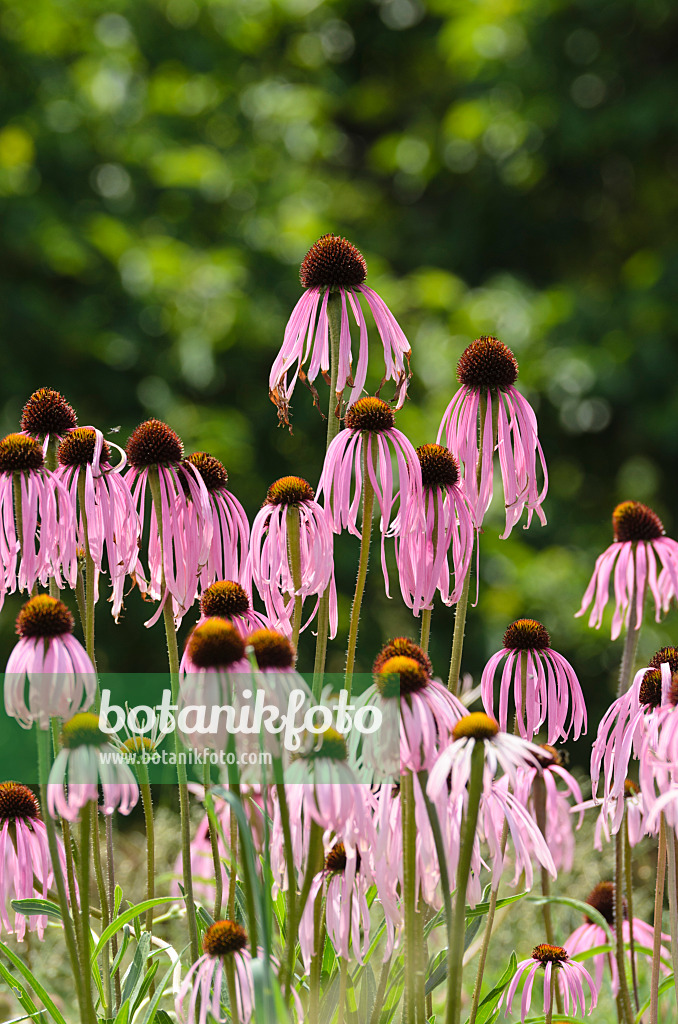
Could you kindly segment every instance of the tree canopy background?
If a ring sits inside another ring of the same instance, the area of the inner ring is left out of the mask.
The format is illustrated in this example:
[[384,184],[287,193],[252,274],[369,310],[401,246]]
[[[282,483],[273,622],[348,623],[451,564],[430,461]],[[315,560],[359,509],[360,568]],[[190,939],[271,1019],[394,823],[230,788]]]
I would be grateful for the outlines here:
[[[96,424],[122,444],[135,424],[152,415],[169,421],[191,450],[206,449],[225,461],[233,490],[253,517],[273,478],[295,472],[317,483],[324,450],[325,425],[302,386],[294,393],[292,434],[277,428],[267,375],[299,291],[298,264],[317,237],[328,231],[347,235],[367,256],[370,283],[387,300],[411,341],[414,378],[398,423],[416,445],[434,439],[441,415],[456,388],[455,363],[470,339],[493,332],[514,349],[520,363],[519,385],[536,407],[551,480],[546,507],[549,523],[500,541],[502,508],[488,520],[482,541],[478,608],[470,611],[464,668],[477,675],[511,619],[527,614],[546,622],[555,648],[571,658],[582,681],[594,724],[609,700],[621,646],[574,617],[596,556],[611,540],[610,512],[625,497],[650,503],[675,533],[678,367],[673,296],[677,261],[678,147],[676,128],[678,9],[666,0],[426,0],[87,0],[4,0],[0,5],[0,194],[3,211],[1,271],[0,428],[16,430],[22,404],[37,386],[57,387],[77,407],[81,424]],[[163,670],[163,629],[143,630],[148,610],[132,592],[125,623],[116,629],[100,606],[101,668]],[[396,575],[388,602],[377,570],[370,579],[358,657],[364,672],[387,635],[418,630],[399,598]],[[330,668],[340,671],[358,544],[346,538],[339,558],[340,640],[331,645]],[[434,667],[446,674],[454,612],[437,606],[433,619]],[[641,655],[676,639],[674,610],[665,625],[644,628]],[[2,651],[9,652],[17,601],[8,601],[2,619]],[[378,340],[372,339],[372,384],[382,375]],[[313,637],[302,642],[302,667],[312,668]]]

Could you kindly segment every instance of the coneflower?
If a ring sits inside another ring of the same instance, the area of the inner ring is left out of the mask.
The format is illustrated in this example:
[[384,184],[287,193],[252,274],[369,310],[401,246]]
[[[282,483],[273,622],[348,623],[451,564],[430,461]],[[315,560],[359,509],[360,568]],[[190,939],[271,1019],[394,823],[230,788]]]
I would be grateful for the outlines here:
[[[289,404],[297,378],[308,384],[317,399],[313,382],[320,372],[328,381],[331,368],[328,304],[331,296],[338,295],[341,306],[336,372],[336,416],[340,418],[343,393],[350,387],[349,406],[359,398],[365,385],[368,365],[368,330],[359,297],[363,295],[372,314],[383,345],[385,365],[384,379],[393,379],[396,384],[396,403],[399,408],[405,399],[409,376],[410,345],[393,315],[379,295],[366,285],[367,265],[360,251],[343,237],[326,233],[312,246],[301,265],[300,277],[304,292],[294,309],[285,330],[283,344],[271,370],[269,382],[269,394],[277,408],[280,421],[287,424],[289,420]],[[359,331],[359,350],[355,371],[353,365],[349,307]]]
[[[479,529],[493,496],[494,451],[498,452],[506,513],[506,526],[502,538],[507,537],[527,508],[527,527],[534,512],[542,523],[546,522],[542,506],[548,487],[548,474],[542,449],[538,437],[536,416],[529,403],[514,386],[518,373],[518,364],[512,351],[494,336],[481,336],[468,346],[458,362],[457,375],[460,387],[443,415],[437,441],[445,437],[447,447],[459,458],[464,470],[463,486],[473,509],[476,525]],[[543,480],[540,491],[537,463],[539,463]],[[479,430],[482,451],[479,447]]]
[[[625,501],[616,506],[612,515],[614,541],[596,560],[594,571],[576,616],[582,616],[591,605],[589,625],[599,629],[609,597],[610,582],[614,573],[614,591],[615,605],[611,629],[612,639],[617,639],[623,626],[637,631],[641,624],[646,588],[650,590],[655,603],[655,619],[659,621],[671,598],[678,594],[678,543],[665,535],[663,523],[652,509],[636,501]],[[658,562],[661,570],[658,575]]]
[[85,650],[72,634],[74,626],[73,616],[62,602],[46,594],[39,594],[24,605],[17,618],[16,631],[21,638],[12,651],[5,670],[4,698],[6,713],[17,719],[24,728],[30,728],[35,721],[41,729],[49,729],[50,718],[66,718],[92,705],[96,691],[96,676],[94,667]]

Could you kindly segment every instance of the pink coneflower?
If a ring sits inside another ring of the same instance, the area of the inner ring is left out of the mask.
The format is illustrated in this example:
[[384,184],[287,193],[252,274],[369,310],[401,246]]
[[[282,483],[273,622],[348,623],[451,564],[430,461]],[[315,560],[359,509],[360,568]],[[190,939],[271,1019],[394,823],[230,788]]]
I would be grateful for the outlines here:
[[[45,825],[41,818],[38,800],[27,786],[11,781],[0,783],[0,925],[9,934],[16,934],[17,941],[24,942],[27,925],[42,940],[48,921],[47,916],[15,913],[13,927],[10,916],[11,910],[11,901],[38,898],[46,898],[53,881],[53,875]],[[57,840],[62,869],[66,874],[65,855],[61,843]]]
[[[542,525],[547,521],[541,507],[548,488],[548,474],[537,431],[536,417],[530,403],[513,387],[518,375],[518,364],[511,350],[494,336],[482,336],[467,347],[457,365],[457,376],[461,386],[443,415],[437,439],[445,436],[447,447],[457,455],[464,467],[464,489],[470,500],[478,529],[492,500],[494,450],[498,451],[506,511],[506,527],[502,537],[507,538],[526,507],[528,527],[535,512]],[[538,490],[537,456],[540,462],[543,479],[542,490]],[[481,431],[482,459],[479,448],[479,430]]]
[[355,848],[336,839],[326,852],[323,869],[313,880],[299,929],[299,939],[302,957],[307,972],[314,952],[314,906],[316,897],[323,890],[325,905],[325,920],[328,938],[337,956],[348,960],[352,949],[355,961],[362,965],[369,947],[370,937],[370,912],[367,900],[367,892],[373,882],[367,859]]
[[[235,626],[225,619],[214,617],[205,620],[195,627],[188,639],[181,665],[179,697],[179,715],[186,714],[187,728],[180,731],[187,745],[197,751],[212,750],[227,750],[230,735],[234,744],[241,740],[243,733],[235,733],[233,728],[229,729],[228,713],[221,714],[213,721],[213,708],[232,708],[235,726],[240,721],[243,702],[249,707],[252,697],[252,673],[245,656],[245,642]],[[205,709],[206,720],[200,722],[199,709]]]
[[[66,432],[57,451],[59,466],[55,474],[63,483],[70,497],[73,518],[77,523],[77,544],[79,549],[85,549],[85,519],[87,543],[96,569],[94,585],[95,601],[98,597],[99,573],[104,571],[104,554],[112,585],[112,613],[117,622],[122,607],[125,577],[134,573],[137,566],[140,537],[140,523],[127,481],[121,474],[126,464],[125,453],[117,466],[113,467],[110,462],[111,452],[109,444],[104,441],[101,431],[90,427],[76,427]],[[68,575],[70,586],[75,587],[77,575],[77,560],[74,556]],[[80,503],[80,490],[84,500]]]
[[94,666],[83,647],[72,635],[74,623],[71,613],[63,603],[45,593],[28,600],[17,617],[16,630],[21,638],[11,653],[5,671],[4,695],[6,713],[17,719],[22,728],[30,728],[35,721],[40,729],[49,729],[50,717],[65,718],[92,705],[96,691],[96,678]]
[[[655,653],[649,663],[649,668],[638,670],[629,690],[614,701],[601,720],[592,750],[591,761],[592,795],[596,800],[601,771],[603,772],[603,801],[622,796],[628,775],[629,765],[632,755],[639,758],[645,734],[650,730],[656,732],[658,713],[670,688],[671,674],[678,669],[678,650],[673,647],[665,647]],[[617,809],[617,826],[621,819],[621,804]]]
[[488,794],[499,767],[507,775],[511,786],[515,791],[518,769],[534,765],[539,766],[544,756],[544,750],[535,744],[519,737],[501,731],[496,721],[482,712],[474,712],[461,718],[454,727],[452,734],[452,743],[440,753],[430,773],[427,790],[431,799],[437,801],[446,792],[452,802],[465,793],[470,778],[473,749],[478,742],[484,745],[485,766],[483,781],[483,793]]
[[345,737],[330,726],[320,734],[307,736],[286,773],[285,784],[293,836],[300,828],[307,835],[311,821],[315,821],[323,830],[330,830],[344,837],[345,841],[356,847],[369,846],[374,840],[374,830],[371,813],[372,802],[368,785],[360,782],[349,759],[349,753]]
[[252,608],[251,596],[240,583],[232,580],[217,580],[204,590],[201,596],[200,605],[201,616],[198,625],[212,617],[224,618],[233,624],[243,638],[255,630],[269,628],[268,619]]
[[[160,602],[158,609],[147,625],[152,625],[161,615],[166,599],[172,599],[175,622],[179,622],[196,598],[201,572],[210,557],[213,515],[208,492],[201,476],[195,466],[183,460],[183,443],[170,427],[158,420],[152,419],[143,423],[134,430],[127,443],[126,452],[130,467],[127,477],[143,529],[145,516],[146,486],[150,485],[152,501],[148,550],[149,579],[137,579],[143,593]],[[162,523],[162,538],[159,529],[159,519]]]
[[[251,590],[251,584],[246,571],[246,563],[250,534],[249,522],[241,503],[227,488],[228,474],[222,463],[210,454],[203,452],[197,452],[184,459],[185,467],[191,466],[197,471],[207,490],[212,529],[208,557],[200,572],[200,584],[203,591],[216,581],[225,579],[238,580]],[[186,528],[196,530],[201,528],[203,505],[192,500],[188,505],[189,521]]]
[[46,587],[50,577],[54,577],[58,585],[63,586],[61,575],[62,563],[72,564],[75,553],[75,532],[67,492],[55,476],[45,468],[42,446],[33,438],[20,433],[13,433],[0,440],[0,609],[7,593],[32,590],[37,582]]
[[[390,310],[376,292],[365,285],[367,267],[361,252],[345,239],[328,233],[321,237],[310,249],[301,265],[300,278],[305,291],[295,307],[286,328],[282,347],[272,367],[269,382],[270,397],[277,407],[280,422],[289,423],[289,403],[298,377],[311,388],[315,402],[318,398],[312,383],[320,373],[329,381],[330,362],[328,304],[331,292],[340,296],[342,306],[336,394],[337,405],[336,416],[340,418],[342,397],[347,386],[351,389],[349,406],[360,396],[366,381],[368,357],[368,337],[367,326],[358,295],[363,295],[371,311],[384,348],[385,368],[384,380],[392,379],[397,383],[395,396],[398,408],[404,402],[409,376],[410,345]],[[354,374],[348,309],[350,305],[360,336],[357,367]]]
[[[337,604],[333,556],[333,534],[327,513],[314,499],[314,491],[305,480],[296,476],[285,476],[269,487],[266,500],[253,522],[250,559],[253,580],[265,605],[268,616],[275,628],[292,635],[292,619],[295,608],[295,597],[317,596],[314,611],[307,619],[306,627],[315,614],[320,596],[330,587],[330,636],[335,637],[337,629]],[[291,563],[292,545],[298,548],[298,578],[295,584]]]
[[[614,541],[597,559],[593,574],[576,616],[582,616],[591,604],[589,626],[599,628],[608,602],[610,581],[614,571],[615,610],[612,620],[611,635],[613,640],[618,637],[623,626],[635,630],[640,628],[646,589],[648,585],[655,602],[656,622],[660,621],[662,611],[670,599],[678,593],[678,543],[665,535],[664,525],[652,509],[636,501],[625,501],[616,506],[612,515]],[[662,570],[658,578],[657,560]]]
[[498,886],[507,858],[503,848],[504,828],[508,826],[507,840],[512,841],[514,852],[514,877],[511,884],[515,887],[524,873],[525,889],[531,889],[533,882],[533,861],[537,862],[555,878],[557,873],[551,850],[550,835],[548,843],[534,819],[519,798],[509,791],[508,776],[504,775],[497,781],[492,783],[481,799],[479,815],[479,829],[488,846],[492,865],[492,887]]
[[609,796],[602,801],[594,799],[583,801],[572,807],[572,812],[581,812],[596,807],[599,811],[594,833],[594,848],[600,851],[603,847],[603,840],[607,843],[611,842],[611,837],[618,832],[625,809],[627,816],[629,846],[634,847],[647,835],[645,802],[639,786],[628,778],[625,783],[623,796]]
[[440,747],[449,742],[453,729],[466,710],[459,700],[437,681],[430,678],[430,662],[420,647],[405,638],[397,638],[385,646],[373,666],[374,683],[356,701],[356,708],[374,707],[382,714],[379,731],[362,736],[361,764],[376,781],[385,781],[408,769],[415,773],[430,768],[436,759]]
[[572,810],[579,810],[578,828],[582,825],[583,811],[579,806],[571,808],[571,801],[580,806],[583,798],[580,786],[572,774],[565,769],[560,752],[550,745],[543,745],[545,756],[539,769],[533,765],[519,769],[515,794],[541,828],[547,829],[549,847],[556,869],[568,871],[573,867],[575,844],[572,825]]
[[[530,958],[520,962],[506,992],[501,995],[500,1006],[506,1001],[506,1017],[511,1013],[512,1004],[520,979],[526,975],[521,1002],[521,1022],[524,1022],[531,1005],[532,991],[537,972],[544,969],[543,996],[544,1015],[550,1020],[552,997],[552,975],[555,974],[555,979],[563,998],[564,1012],[569,1015],[571,1008],[573,1016],[578,1013],[590,1015],[597,1002],[597,992],[588,971],[579,963],[570,959],[573,952],[568,942],[569,953],[565,948],[544,943],[535,947]],[[587,1012],[586,1007],[584,984],[588,985],[590,992],[590,1004]]]
[[22,432],[39,438],[47,444],[54,439],[60,439],[70,430],[77,427],[77,416],[73,408],[59,392],[50,388],[43,387],[35,391],[30,397],[23,408],[20,426]]
[[98,803],[100,785],[103,793],[103,803],[100,809],[107,816],[115,810],[128,815],[138,801],[139,791],[134,775],[100,729],[98,715],[86,712],[77,714],[63,725],[62,732],[63,747],[58,752],[50,772],[47,787],[49,813],[54,817],[60,816],[69,821],[78,820],[81,809],[89,802]]
[[232,1018],[222,1006],[222,991],[226,978],[225,964],[227,959],[233,964],[235,979],[235,990],[238,1019],[245,1024],[251,1020],[254,1000],[254,988],[250,965],[251,955],[246,948],[248,939],[245,929],[233,921],[223,920],[211,924],[206,931],[203,940],[204,953],[190,968],[178,992],[175,1003],[175,1009],[178,1019],[185,1024],[207,1024],[209,1014],[213,1020],[221,1023]]
[[[384,542],[397,506],[401,522],[412,522],[408,515],[409,505],[414,505],[414,517],[418,511],[423,523],[423,504],[421,467],[415,450],[404,434],[395,428],[395,415],[387,403],[376,397],[364,397],[355,402],[346,413],[345,428],[334,438],[327,452],[317,492],[318,499],[323,492],[334,532],[339,533],[346,528],[353,536],[361,537],[357,522],[366,473],[376,496],[381,516],[381,562],[388,595],[388,577]],[[398,484],[395,494],[391,453],[395,454],[398,471]],[[352,490],[352,477],[356,483]]]
[[[574,740],[586,729],[586,706],[581,688],[573,668],[565,658],[550,647],[550,638],[545,626],[533,619],[520,619],[508,626],[503,639],[503,649],[492,656],[485,667],[481,680],[481,693],[484,708],[489,715],[494,713],[494,677],[499,664],[504,661],[499,697],[498,720],[502,729],[507,730],[509,695],[512,687],[519,733],[525,738],[531,737],[539,731],[543,723],[547,722],[547,739],[550,744],[567,738],[572,729]],[[525,685],[524,707],[522,693],[523,673]]]
[[275,630],[265,628],[254,631],[246,639],[246,647],[251,647],[258,669],[254,675],[255,688],[262,688],[267,700],[286,712],[290,695],[295,690],[301,691],[310,703],[311,693],[303,677],[295,668],[295,652],[288,638]]
[[[572,956],[576,955],[609,943],[609,935],[601,925],[587,917],[584,923],[576,929],[566,940],[566,946]],[[606,881],[596,885],[585,901],[601,914],[611,928],[614,924],[614,882]],[[602,986],[605,962],[609,965],[612,983],[612,994],[616,997],[619,985],[617,965],[614,952],[594,954],[593,963],[596,993],[600,992]],[[635,945],[652,949],[654,940],[654,928],[643,920],[633,917],[633,936]],[[623,940],[625,944],[630,943],[630,930],[625,901],[624,902],[624,919],[622,925]],[[669,950],[662,947],[660,954],[663,959],[670,959]],[[670,936],[662,933],[662,941],[670,943]],[[668,974],[666,967],[662,964],[662,970]]]
[[459,601],[470,563],[475,533],[469,502],[459,485],[459,472],[457,462],[450,451],[438,444],[427,444],[415,449],[421,465],[425,519],[421,524],[421,512],[412,503],[408,506],[407,517],[403,523],[394,524],[396,555],[403,599],[417,617],[421,610],[431,608],[436,590],[440,592],[442,601],[449,605]]

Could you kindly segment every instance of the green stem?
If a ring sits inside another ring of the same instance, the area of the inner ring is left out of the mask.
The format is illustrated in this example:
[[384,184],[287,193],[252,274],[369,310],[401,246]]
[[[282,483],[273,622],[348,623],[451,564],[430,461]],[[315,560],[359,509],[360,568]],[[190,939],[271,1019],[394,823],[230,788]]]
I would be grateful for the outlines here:
[[306,871],[297,907],[297,920],[301,922],[314,876],[323,867],[323,849],[322,840],[323,830],[316,822],[312,820],[310,830],[308,851]]
[[298,505],[290,505],[287,509],[286,518],[288,553],[288,560],[294,588],[294,594],[290,596],[294,603],[293,619],[292,645],[297,652],[302,617],[303,598],[299,592],[302,582],[300,536],[301,525],[300,518],[300,510]]
[[37,729],[40,790],[43,818],[47,834],[49,851],[62,919],[65,938],[82,1024],[88,1024],[89,1012],[84,1000],[82,984],[82,966],[79,961],[73,920],[69,906],[59,855],[54,822],[48,811],[47,792],[47,783],[50,759],[50,738],[47,730]]
[[[542,835],[546,837],[547,824],[546,815],[546,788],[542,774],[536,774],[533,785],[533,793],[535,816],[536,823]],[[547,869],[541,864],[541,891],[546,900],[542,905],[542,909],[546,942],[551,945],[555,945],[555,938],[553,928],[550,903],[546,901],[550,895],[550,876]],[[559,1014],[563,1014],[562,994],[559,987],[555,986],[554,990],[557,1010]]]
[[[200,954],[199,948],[191,863],[191,833],[186,763],[182,757],[182,744],[177,730],[174,730],[174,738],[177,764],[180,816],[183,884],[189,935],[191,963],[195,963]],[[166,591],[164,567],[161,574],[161,600],[163,600],[163,617],[166,635],[173,705],[178,703],[179,681],[179,658],[176,632],[173,615],[171,595]],[[161,548],[161,556],[164,560],[163,543],[163,521],[158,466],[149,467],[148,480],[154,507]]]
[[344,685],[350,699],[356,652],[358,630],[361,608],[368,568],[370,543],[371,539],[374,501],[374,490],[369,477],[369,461],[372,452],[371,435],[364,431],[362,439],[362,481],[363,487],[361,541],[357,580],[351,611]]
[[236,815],[232,807],[229,807],[230,857],[230,868],[228,898],[228,919],[232,921],[235,919],[235,887],[237,875],[238,824]]
[[[142,758],[144,749],[142,746],[138,753],[137,764],[145,823],[146,837],[146,859],[147,875],[146,898],[151,901],[155,895],[155,837],[152,794],[148,769]],[[146,930],[152,935],[154,907],[147,909],[145,924]]]
[[658,1024],[658,995],[661,961],[660,962],[662,927],[663,905],[666,872],[667,854],[667,834],[663,813],[660,817],[660,824],[655,896],[653,923],[653,950],[651,980],[650,1011],[650,1024]]
[[674,830],[664,821],[664,827],[666,835],[669,914],[669,930],[671,937],[670,945],[673,968],[674,987],[678,1003],[678,891],[676,869],[677,864],[676,851],[676,838]]
[[466,894],[470,870],[480,803],[482,793],[485,758],[484,743],[476,740],[472,753],[466,815],[462,827],[462,833],[458,865],[452,934],[452,942],[448,950],[447,998],[446,1024],[459,1024],[461,1017],[462,978],[465,926]]
[[[106,929],[110,923],[110,917],[101,857],[100,836],[98,817],[95,817],[93,824],[92,843],[93,858],[98,895],[99,895],[102,931]],[[105,1008],[107,1012],[112,1006],[109,945],[106,944],[101,955]]]
[[[249,928],[249,937],[250,947],[253,951],[258,949],[258,921],[256,911],[255,886],[257,881],[252,875],[250,863],[246,850],[244,841],[241,836],[241,843],[243,851],[242,864],[242,879],[247,909],[247,916]],[[231,791],[236,797],[240,803],[244,807],[240,785],[239,781],[232,780],[229,784]]]
[[[621,696],[628,691],[633,677],[633,669],[637,653],[640,634],[640,626],[632,629],[632,623],[635,619],[635,609],[636,587],[635,582],[630,597],[629,625],[626,630],[624,645],[620,667],[617,697]],[[641,613],[641,625],[644,609],[645,593],[643,599]]]
[[[330,391],[327,424],[326,452],[339,431],[341,421],[336,409],[341,400],[336,397],[337,388],[342,308],[341,293],[331,291],[328,300],[327,313],[328,319],[330,366]],[[329,605],[330,593],[328,588],[320,599],[317,622],[318,628],[317,633],[313,685],[313,695],[316,702],[320,699],[325,668],[329,626]],[[328,501],[332,495],[327,495]]]
[[[472,1000],[472,1006],[469,1020],[469,1024],[475,1024],[478,1012],[484,972],[494,925],[501,876],[491,890],[488,911],[483,936]],[[521,707],[525,709],[527,676],[527,657],[520,653]],[[507,818],[503,824],[500,844],[501,854],[503,858],[507,844],[509,827]],[[513,735],[519,735],[518,720],[518,712],[517,707],[514,717]]]
[[348,959],[339,956],[340,974],[340,980],[338,1005],[337,1024],[344,1024],[347,992],[348,972]]
[[231,1024],[239,1024],[239,1016],[237,1006],[236,984],[235,977],[235,966],[231,955],[224,956],[224,968],[226,976],[229,1001],[231,1012]]
[[422,609],[421,619],[420,646],[425,653],[428,654],[432,613],[432,608]]
[[209,762],[206,757],[203,773],[204,788],[205,792],[204,800],[209,826],[210,845],[215,877],[215,900],[213,917],[215,921],[220,921],[223,896],[223,886],[222,867],[219,846],[219,828],[211,790],[211,775]]
[[286,936],[286,967],[284,980],[289,991],[292,986],[296,956],[296,951],[298,927],[296,908],[297,883],[294,860],[289,811],[284,784],[279,781],[276,785],[276,790],[283,834],[283,846],[287,875],[287,913]]
[[90,860],[90,838],[92,813],[96,806],[92,801],[88,801],[81,810],[79,890],[82,940],[85,959],[83,965],[83,995],[88,1014],[88,1018],[92,1024],[96,1024],[96,1016],[92,1003],[92,969],[90,963],[91,932],[89,906],[90,896],[89,890],[90,882],[89,864]]
[[81,472],[78,478],[78,497],[83,526],[85,550],[85,620],[84,627],[86,651],[96,670],[95,649],[95,595],[97,570],[91,555],[89,540],[88,527],[85,505],[85,475]]
[[390,971],[392,957],[389,957],[382,965],[375,1000],[369,1022],[369,1024],[379,1024],[387,987]]
[[629,951],[631,962],[631,968],[633,991],[636,1014],[640,1008],[634,938],[633,915],[633,885],[632,862],[632,849],[629,838],[628,813],[625,807],[622,823],[622,827],[624,838],[625,889],[629,927]]
[[470,563],[469,568],[465,578],[460,598],[456,606],[452,649],[448,681],[448,690],[456,696],[459,690],[459,682],[467,612],[472,568]]
[[[466,577],[463,584],[462,593],[456,607],[452,649],[448,682],[448,689],[456,696],[459,690],[459,682],[467,612],[473,557],[473,552]],[[479,488],[482,472],[483,442],[485,420],[487,413],[487,396],[481,394],[479,406],[480,419],[479,424],[478,459],[476,466],[476,477]],[[479,544],[479,535],[475,542]]]
[[634,1016],[631,1005],[626,969],[626,961],[623,936],[623,880],[624,876],[623,865],[624,839],[621,828],[615,836],[614,904],[614,917],[615,951],[619,983],[620,1006],[623,1019],[627,1024],[634,1024]]
[[401,775],[401,805],[403,860],[404,947],[403,961],[404,967],[404,1001],[403,1024],[419,1024],[423,1010],[423,1004],[420,1008],[417,1001],[417,931],[416,860],[416,830],[414,780],[412,772],[408,770]]
[[[113,825],[112,815],[107,815],[105,819],[108,900],[109,916],[112,920],[115,909],[115,888],[116,890]],[[120,970],[119,966],[114,975],[114,991],[115,995],[113,1007],[113,1012],[116,1012],[121,1003],[121,991]],[[117,933],[112,936],[111,943],[112,954],[114,962],[118,952],[118,938]]]
[[[545,1014],[545,1024],[552,1024],[553,1017],[554,995],[560,991],[556,985],[556,970],[552,969],[550,984],[550,997],[548,1010]],[[559,1016],[561,1012],[559,1009]]]
[[309,986],[309,1024],[318,1024],[320,1002],[322,969],[326,939],[326,920],[325,916],[326,906],[325,898],[320,891],[316,897],[314,908],[314,952],[311,963]]

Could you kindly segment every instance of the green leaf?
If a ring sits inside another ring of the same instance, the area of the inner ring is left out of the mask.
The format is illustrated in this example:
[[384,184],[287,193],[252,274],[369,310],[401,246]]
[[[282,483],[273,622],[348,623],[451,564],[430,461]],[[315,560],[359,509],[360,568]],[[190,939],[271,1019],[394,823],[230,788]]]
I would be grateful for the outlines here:
[[360,988],[360,997],[358,1009],[358,1013],[360,1021],[368,1021],[371,1009],[374,1004],[376,998],[377,988],[374,972],[370,965],[367,965],[367,969],[364,974]]
[[152,907],[179,899],[184,897],[159,897],[150,900],[146,900],[131,907],[110,923],[108,927],[103,931],[95,948],[92,959],[96,958],[110,939],[126,924],[135,919]]
[[[465,917],[468,919],[487,914],[489,911],[490,901],[477,904],[474,908],[467,908]],[[496,903],[496,909],[512,904],[528,896],[527,892],[522,893],[498,899]]]
[[517,958],[514,950],[511,955],[509,962],[504,972],[499,980],[486,996],[484,997],[479,1006],[476,1018],[476,1024],[487,1024],[496,1018],[497,1004],[503,992],[516,972],[517,966]]
[[145,975],[136,995],[132,1001],[132,1008],[131,1012],[132,1018],[143,1002],[150,988],[159,969],[159,962],[155,961],[149,968]]
[[158,984],[154,994],[139,1024],[150,1024],[154,1021],[158,1024],[162,1024],[163,1018],[171,1024],[171,1018],[162,1010],[157,1010],[158,1005],[164,993],[164,991],[180,959],[180,954],[176,961],[172,962]]
[[122,1004],[114,1020],[114,1024],[129,1024],[130,1005],[129,1000],[125,1000]]
[[32,898],[21,900],[11,900],[11,907],[17,912],[27,917],[34,916],[46,916],[51,920],[62,921],[62,915],[59,906],[55,903],[49,900],[37,898]]
[[22,1007],[28,1012],[30,1018],[19,1018],[19,1020],[29,1019],[45,1012],[43,1009],[39,1011],[26,990],[20,983],[7,969],[4,964],[0,963],[0,975],[8,985],[13,994]]
[[57,1024],[66,1024],[66,1021],[43,986],[18,956],[11,951],[4,943],[0,942],[0,949],[6,956],[28,983],[41,1001],[50,1015]]
[[133,1003],[137,992],[143,980],[145,970],[145,966],[150,950],[151,935],[145,932],[137,946],[132,963],[129,968],[124,977],[121,997],[121,1005],[128,1001],[130,1005]]

